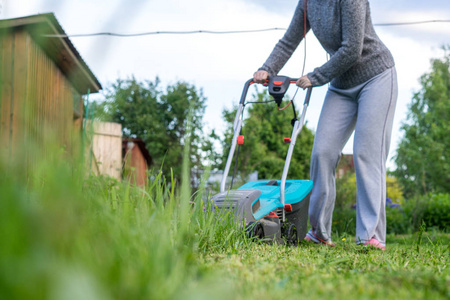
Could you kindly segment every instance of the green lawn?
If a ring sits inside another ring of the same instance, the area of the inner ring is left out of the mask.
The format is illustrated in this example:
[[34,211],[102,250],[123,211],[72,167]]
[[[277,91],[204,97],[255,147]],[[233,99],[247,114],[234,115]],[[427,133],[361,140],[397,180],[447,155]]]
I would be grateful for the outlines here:
[[442,234],[424,235],[426,242],[421,243],[417,252],[417,236],[389,237],[387,252],[354,245],[350,238],[339,242],[335,248],[309,244],[296,247],[288,247],[272,245],[254,245],[250,249],[232,254],[223,254],[211,253],[202,257],[201,262],[210,269],[221,273],[217,276],[233,287],[225,298],[248,299],[290,299],[294,297],[304,297],[308,299],[444,299],[450,298],[449,244],[450,236]]

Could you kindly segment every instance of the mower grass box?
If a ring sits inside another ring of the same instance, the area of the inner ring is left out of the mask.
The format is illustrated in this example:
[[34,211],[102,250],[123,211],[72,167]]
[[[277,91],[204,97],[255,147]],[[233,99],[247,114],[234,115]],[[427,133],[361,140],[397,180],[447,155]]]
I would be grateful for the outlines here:
[[[244,220],[250,237],[283,243],[296,244],[305,237],[307,231],[307,227],[309,200],[309,196],[313,186],[313,182],[309,180],[286,180],[285,202],[284,206],[280,200],[280,181],[261,180],[247,183],[236,190],[232,190],[215,195],[212,200],[216,208],[232,209],[235,216],[241,220]],[[285,207],[285,223],[282,222],[282,214]]]

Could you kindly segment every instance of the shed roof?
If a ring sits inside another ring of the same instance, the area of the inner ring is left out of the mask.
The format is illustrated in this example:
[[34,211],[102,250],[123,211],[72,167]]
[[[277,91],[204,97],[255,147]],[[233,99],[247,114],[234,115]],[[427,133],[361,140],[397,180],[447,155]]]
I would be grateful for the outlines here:
[[88,93],[88,89],[92,93],[96,93],[103,88],[100,83],[84,61],[68,37],[60,37],[67,35],[64,31],[53,13],[41,14],[11,19],[0,20],[0,29],[5,30],[15,30],[23,27],[31,36],[34,40],[55,63],[65,75],[79,93],[83,95]]

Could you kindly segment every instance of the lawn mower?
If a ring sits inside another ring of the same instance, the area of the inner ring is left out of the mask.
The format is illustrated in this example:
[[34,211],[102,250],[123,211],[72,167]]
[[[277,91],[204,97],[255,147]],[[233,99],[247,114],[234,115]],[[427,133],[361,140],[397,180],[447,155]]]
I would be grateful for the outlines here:
[[[234,174],[230,189],[226,190],[226,182],[236,148],[241,146],[244,142],[244,137],[240,134],[243,122],[243,112],[245,108],[248,89],[255,82],[251,79],[245,83],[234,123],[234,133],[230,150],[223,174],[220,186],[220,193],[211,198],[215,209],[232,209],[234,214],[246,229],[249,237],[279,243],[296,244],[306,236],[308,215],[309,198],[313,185],[312,180],[287,180],[289,167],[297,137],[304,125],[306,112],[312,92],[312,87],[307,90],[300,121],[297,117],[293,100],[291,101],[295,117],[292,121],[293,128],[291,138],[283,139],[289,146],[281,179],[263,180],[248,182],[237,189],[232,189]],[[268,87],[268,91],[278,105],[279,111],[282,100],[290,85],[296,83],[297,79],[284,76],[272,76],[264,86]]]

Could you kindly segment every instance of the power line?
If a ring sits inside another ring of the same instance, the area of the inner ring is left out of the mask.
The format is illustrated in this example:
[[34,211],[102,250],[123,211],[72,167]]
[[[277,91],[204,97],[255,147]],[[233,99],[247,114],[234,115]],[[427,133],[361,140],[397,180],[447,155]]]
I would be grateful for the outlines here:
[[[67,38],[80,37],[109,36],[118,37],[133,37],[164,34],[171,35],[205,34],[236,34],[255,33],[271,31],[285,31],[287,28],[281,28],[275,27],[273,28],[246,30],[218,31],[206,30],[182,31],[158,31],[148,32],[129,34],[124,34],[108,32],[103,32],[87,34],[77,34],[67,35],[61,34],[43,35],[46,37]],[[450,23],[450,20],[428,20],[424,21],[405,22],[389,23],[375,23],[374,26],[397,26],[414,25],[430,23]]]
[[407,22],[389,23],[379,23],[373,25],[375,26],[397,26],[410,25],[414,25],[430,23],[446,23],[450,22],[450,20],[426,20],[428,21],[423,21]]
[[281,30],[285,31],[287,28],[279,28],[272,28],[249,30],[245,30],[223,31],[199,30],[191,31],[157,31],[140,33],[130,34],[123,34],[107,32],[103,32],[88,34],[58,35],[60,34],[50,35],[44,35],[47,37],[80,37],[103,36],[128,37],[133,37],[151,35],[165,34],[176,35],[199,34],[231,34],[248,33],[252,33]]

